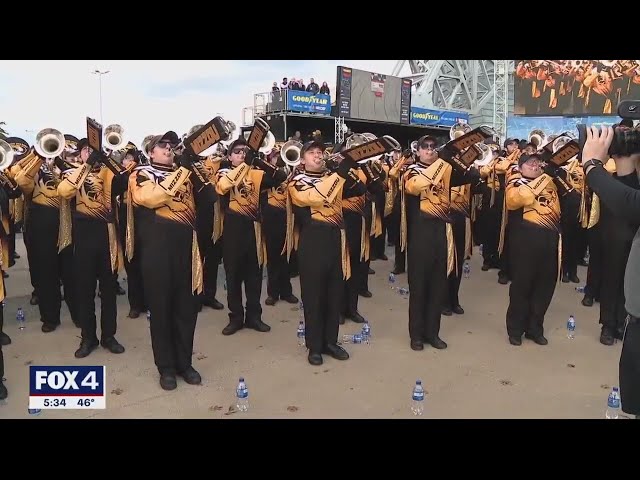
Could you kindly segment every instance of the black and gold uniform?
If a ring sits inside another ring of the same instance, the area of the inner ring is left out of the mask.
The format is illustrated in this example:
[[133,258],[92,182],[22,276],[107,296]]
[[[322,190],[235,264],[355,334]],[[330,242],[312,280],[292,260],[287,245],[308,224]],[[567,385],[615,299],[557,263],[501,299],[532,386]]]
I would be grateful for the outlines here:
[[[177,388],[176,375],[181,375],[188,384],[201,384],[201,376],[192,366],[193,343],[199,305],[199,295],[203,290],[203,274],[196,229],[196,204],[200,202],[214,203],[217,199],[213,186],[209,184],[196,192],[190,178],[191,172],[188,168],[195,157],[185,154],[174,158],[178,168],[154,162],[152,157],[151,164],[137,167],[129,178],[129,190],[135,211],[135,233],[140,245],[134,248],[141,256],[142,280],[151,318],[150,324],[152,347],[155,364],[160,374],[160,385],[165,391]],[[163,136],[157,135],[148,144],[149,151],[153,151],[157,145],[177,144],[177,135],[172,131]],[[164,142],[165,137],[172,141]]]
[[30,267],[35,286],[39,293],[39,308],[43,332],[51,332],[60,325],[60,314],[61,302],[60,279],[65,293],[65,300],[74,324],[80,326],[74,302],[73,269],[73,248],[71,244],[71,215],[69,202],[59,195],[58,188],[62,173],[55,164],[34,155],[30,161],[26,158],[12,167],[12,172],[24,195],[30,198],[28,210],[29,225],[25,232],[26,240],[30,247]]
[[[224,335],[234,334],[245,326],[261,332],[268,332],[271,328],[261,320],[262,310],[260,303],[263,267],[267,259],[266,245],[261,224],[260,192],[278,186],[286,179],[286,173],[270,165],[258,158],[258,154],[248,151],[244,138],[238,138],[229,147],[229,155],[241,155],[245,152],[246,160],[235,167],[226,165],[218,170],[216,180],[216,191],[221,198],[223,214],[222,218],[223,254],[227,285],[227,300],[229,311],[229,324],[222,330]],[[246,298],[246,313],[242,303],[242,286],[244,282]]]
[[561,197],[562,253],[562,281],[567,284],[569,281],[579,284],[580,280],[577,276],[577,269],[583,250],[583,237],[585,232],[581,225],[580,218],[581,204],[584,187],[584,176],[582,168],[577,158],[575,158],[562,167],[566,174],[567,183],[574,189],[569,193]]
[[[99,344],[113,353],[122,353],[125,349],[115,338],[117,328],[116,277],[120,259],[114,209],[115,199],[126,187],[126,176],[117,175],[101,161],[105,158],[100,152],[89,153],[88,141],[82,138],[78,144],[78,159],[82,162],[80,166],[65,171],[57,190],[60,197],[71,201],[73,257],[73,280],[75,291],[76,318],[82,329],[82,339],[79,349],[74,353],[77,358],[87,357]],[[96,289],[96,280],[99,281],[101,308],[101,339],[98,343],[94,300]]]
[[287,182],[284,182],[263,192],[263,212],[262,227],[265,233],[267,252],[267,291],[268,297],[265,301],[265,305],[274,305],[280,298],[291,304],[296,304],[299,300],[293,293],[290,277],[290,267],[284,247],[286,240],[287,216]]
[[[9,213],[8,209],[9,201],[9,196],[8,191],[12,191],[12,196],[16,193],[14,188],[7,187],[2,187],[0,190],[0,222],[3,226],[0,230],[0,268],[3,272],[8,268],[10,252],[9,229],[8,230]],[[2,303],[6,297],[5,281],[3,275],[0,275],[0,370],[0,400],[5,400],[8,396],[8,391],[3,382],[4,372],[4,359],[2,349],[3,345],[7,345],[11,343],[10,337],[2,332],[4,314]]]
[[388,211],[388,223],[389,239],[394,245],[394,267],[392,271],[393,274],[400,274],[405,273],[406,255],[401,246],[402,193],[403,187],[403,176],[411,161],[413,161],[413,156],[410,151],[405,151],[395,164],[390,167],[388,174],[388,190],[385,201],[385,215]]
[[[343,209],[343,200],[352,197],[360,197],[366,192],[366,188],[348,162],[344,160],[334,174],[327,170],[317,173],[309,171],[297,174],[288,185],[288,189],[293,215],[288,218],[287,251],[297,250],[300,275],[301,294],[304,307],[306,345],[309,351],[308,361],[313,365],[323,364],[322,353],[328,353],[338,359],[345,360],[349,358],[348,354],[337,345],[340,318],[345,290],[344,284],[352,275]],[[307,151],[315,150],[323,152],[323,145],[310,141],[300,150],[303,157]]]
[[[216,299],[217,291],[218,270],[222,257],[222,245],[223,241],[220,237],[220,232],[215,232],[213,226],[217,224],[216,219],[222,215],[219,202],[197,202],[196,207],[196,220],[200,252],[203,264],[203,292],[200,298],[202,304],[218,310],[224,309],[224,305]],[[223,157],[211,156],[201,161],[208,180],[215,188],[216,175]]]
[[514,345],[521,345],[522,334],[541,345],[548,343],[544,335],[544,317],[551,301],[559,277],[560,219],[561,214],[559,193],[554,178],[544,172],[536,178],[527,178],[523,170],[523,164],[530,161],[534,162],[539,157],[523,155],[518,159],[522,175],[513,175],[506,188],[506,205],[511,214],[509,218],[510,258],[512,277],[509,293],[510,300],[506,316],[506,325],[510,343]]
[[[464,174],[452,169],[450,164],[439,158],[435,158],[429,165],[420,161],[408,167],[403,177],[404,197],[406,204],[403,214],[406,215],[405,227],[402,232],[403,242],[407,249],[408,276],[410,293],[409,306],[409,332],[412,350],[422,350],[426,341],[439,350],[448,346],[439,336],[443,300],[447,290],[447,277],[453,272],[455,264],[455,248],[450,213],[450,188],[479,180],[479,173],[475,168]],[[423,137],[419,142],[419,151],[425,149],[435,149],[435,140],[431,137]]]

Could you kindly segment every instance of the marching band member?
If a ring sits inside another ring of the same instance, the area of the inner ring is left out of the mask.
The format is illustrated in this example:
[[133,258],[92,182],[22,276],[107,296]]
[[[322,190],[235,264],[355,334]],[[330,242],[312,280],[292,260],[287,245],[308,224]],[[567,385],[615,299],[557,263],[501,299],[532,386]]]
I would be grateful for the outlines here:
[[389,202],[393,202],[390,215],[390,233],[394,232],[391,237],[394,243],[394,267],[392,271],[393,275],[405,273],[406,269],[405,265],[406,261],[406,257],[405,253],[401,247],[401,226],[402,210],[401,193],[404,183],[402,177],[410,164],[413,163],[413,155],[411,151],[407,149],[399,158],[389,170]]
[[25,196],[30,198],[28,213],[29,223],[25,235],[30,246],[29,265],[39,297],[38,307],[42,324],[41,330],[46,333],[54,331],[60,324],[60,313],[61,303],[60,280],[62,280],[66,303],[75,326],[80,326],[74,302],[73,269],[73,250],[71,246],[70,213],[67,201],[63,202],[57,190],[62,172],[53,160],[45,160],[36,154],[24,158],[13,166],[11,171]]
[[[216,190],[221,199],[224,210],[223,223],[223,254],[227,285],[227,301],[230,312],[228,325],[222,331],[223,335],[232,335],[245,326],[261,332],[268,332],[272,328],[262,321],[262,309],[260,303],[263,267],[266,262],[266,247],[261,226],[260,191],[280,185],[286,178],[284,171],[275,168],[259,158],[258,153],[250,151],[244,138],[240,137],[229,146],[229,155],[230,167],[225,166],[218,170],[216,181]],[[242,286],[244,282],[247,297],[245,313],[242,303]]]
[[[264,205],[262,226],[264,231],[267,249],[267,292],[268,296],[265,301],[265,305],[274,305],[280,299],[292,304],[297,304],[300,300],[293,294],[292,289],[289,265],[286,254],[282,249],[285,244],[287,219],[286,213],[287,197],[287,183],[284,182],[263,192]],[[275,150],[267,159],[274,168],[283,167],[284,163],[279,157],[279,151]]]
[[[11,343],[10,337],[2,332],[4,313],[4,306],[0,303],[0,400],[5,400],[8,396],[8,391],[3,382],[5,372],[4,367],[4,360],[2,347]],[[3,230],[0,234],[0,254],[2,261],[2,270],[4,271],[5,262],[8,262],[9,252],[9,244],[7,236]],[[4,302],[6,295],[5,282],[3,276],[0,275],[0,302]],[[8,196],[4,188],[0,188],[0,205],[8,204]],[[6,222],[6,215],[9,214],[2,209],[0,212],[3,226]]]
[[[0,189],[0,271],[3,275],[0,275],[0,302],[4,301],[6,294],[5,282],[4,280],[6,271],[11,265],[11,244],[9,223],[10,221],[9,200],[16,198],[21,195],[20,190],[11,177],[10,171],[6,175],[3,172],[1,175],[7,177],[8,183],[3,180]],[[0,304],[0,351],[2,345],[7,345],[11,344],[11,338],[3,331],[4,321],[4,306]],[[0,373],[0,380],[2,376]]]
[[577,275],[577,267],[579,262],[581,246],[580,238],[581,234],[580,213],[582,194],[584,187],[584,177],[582,168],[577,158],[574,158],[562,167],[566,174],[568,184],[574,189],[571,192],[561,197],[562,249],[562,282],[565,283],[571,282],[579,284],[580,280]]
[[[126,176],[116,175],[102,162],[103,154],[90,148],[87,139],[80,139],[75,157],[80,166],[65,171],[57,189],[59,197],[72,201],[73,282],[75,290],[75,299],[76,317],[82,328],[82,338],[79,349],[75,352],[76,359],[88,356],[99,344],[113,353],[124,353],[124,348],[115,338],[117,327],[116,281],[119,251],[114,212],[115,199],[126,187]],[[99,281],[101,308],[101,341],[97,339],[95,305],[96,280]]]
[[409,327],[410,345],[413,350],[423,350],[425,341],[438,349],[444,349],[448,346],[439,336],[443,300],[447,289],[447,278],[454,268],[455,256],[450,214],[450,188],[479,180],[478,169],[472,168],[464,174],[454,170],[450,164],[439,158],[436,138],[426,135],[418,140],[418,162],[408,167],[404,180],[406,207],[403,213],[406,217],[405,228],[402,232],[402,241],[408,250],[407,262],[410,295],[409,302]]
[[207,184],[199,191],[195,191],[189,167],[198,156],[188,153],[175,156],[173,150],[180,140],[175,132],[170,131],[151,138],[147,145],[150,164],[137,167],[129,178],[130,197],[137,211],[135,217],[135,231],[141,245],[133,250],[139,250],[143,284],[151,318],[150,328],[154,361],[160,375],[159,384],[163,390],[174,390],[177,386],[176,375],[180,375],[189,385],[201,384],[201,375],[192,366],[193,344],[199,305],[198,296],[203,290],[202,266],[196,230],[196,203],[201,202],[214,203],[217,199],[213,185]]
[[535,155],[521,155],[518,161],[520,175],[512,178],[506,188],[506,206],[512,214],[509,219],[512,280],[509,291],[509,304],[506,316],[507,333],[511,344],[518,346],[522,344],[522,335],[540,345],[546,345],[548,341],[544,336],[544,317],[552,298],[559,275],[559,263],[560,203],[558,189],[553,177],[557,175],[553,170],[547,170],[550,174],[544,172],[540,158]]
[[[196,218],[199,246],[203,264],[203,292],[201,296],[201,304],[217,310],[224,310],[224,305],[216,299],[217,292],[218,270],[222,255],[222,247],[223,241],[220,237],[220,232],[215,232],[214,227],[217,223],[218,218],[222,215],[220,208],[220,202],[197,202],[196,207]],[[216,175],[221,163],[221,156],[217,155],[208,157],[201,161],[208,180],[215,187]]]
[[[140,255],[135,255],[130,259],[124,254],[124,265],[127,276],[127,291],[130,310],[128,316],[130,318],[138,318],[141,312],[147,311],[147,306],[145,301],[140,260]],[[118,197],[118,229],[120,245],[123,250],[126,249],[126,240],[127,218],[128,205],[131,200],[127,189]],[[122,165],[125,170],[122,174],[128,179],[131,173],[138,165],[140,153],[134,144],[130,143],[125,148],[125,153],[122,161]]]
[[322,353],[327,354],[338,360],[348,360],[349,354],[337,344],[340,318],[346,281],[352,275],[342,206],[344,197],[364,195],[366,187],[352,169],[356,164],[349,160],[342,161],[334,174],[324,168],[323,153],[324,147],[321,143],[312,141],[305,144],[300,151],[304,172],[296,175],[287,187],[294,214],[289,217],[287,227],[287,250],[289,254],[297,244],[301,291],[304,308],[306,345],[309,351],[308,362],[312,365],[323,365]]

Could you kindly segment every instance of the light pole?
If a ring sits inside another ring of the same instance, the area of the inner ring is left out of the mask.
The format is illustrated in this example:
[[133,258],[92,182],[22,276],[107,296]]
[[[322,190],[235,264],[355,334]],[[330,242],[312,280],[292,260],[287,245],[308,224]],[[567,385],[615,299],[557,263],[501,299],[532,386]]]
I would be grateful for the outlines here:
[[101,71],[97,69],[90,73],[98,75],[99,79],[99,94],[100,116],[100,123],[103,124],[103,114],[102,93],[102,76],[107,74],[111,72],[109,71]]

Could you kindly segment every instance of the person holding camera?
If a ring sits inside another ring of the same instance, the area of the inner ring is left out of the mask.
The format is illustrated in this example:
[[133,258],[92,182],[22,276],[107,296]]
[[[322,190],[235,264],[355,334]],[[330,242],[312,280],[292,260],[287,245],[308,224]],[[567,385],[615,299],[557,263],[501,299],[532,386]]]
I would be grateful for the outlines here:
[[[624,277],[624,288],[621,294],[626,312],[626,327],[623,333],[623,346],[619,364],[619,376],[622,410],[626,413],[640,417],[640,297],[637,293],[640,289],[640,218],[640,185],[638,181],[638,167],[640,163],[640,136],[636,130],[606,127],[599,131],[597,127],[591,127],[586,129],[586,139],[582,152],[583,167],[588,185],[599,196],[602,206],[616,213],[618,220],[627,222],[628,228],[635,228],[635,235],[630,242]],[[603,166],[611,155],[616,163],[616,177],[609,175]],[[608,235],[619,238],[619,232],[607,231]],[[614,244],[610,248],[617,248]]]
[[[613,345],[615,338],[622,340],[627,312],[625,308],[625,294],[623,289],[625,270],[633,238],[640,224],[640,217],[633,218],[628,215],[628,206],[612,204],[600,198],[600,210],[598,221],[602,244],[600,302],[600,322],[602,326],[600,342],[605,345]],[[594,159],[606,162],[609,156],[613,157],[617,170],[612,176],[602,167],[600,174],[609,176],[613,179],[633,189],[640,189],[640,184],[636,173],[634,155],[629,154],[629,145],[625,145],[625,139],[631,139],[626,132],[633,132],[627,127],[617,127],[615,134],[606,129],[599,133],[591,127],[587,129],[587,135],[591,137],[591,141],[585,141],[586,154],[583,150],[583,159]],[[610,135],[608,151],[602,152],[605,135]],[[600,141],[597,145],[599,150],[595,151],[594,142]],[[599,192],[590,185],[593,191],[599,197]],[[614,136],[618,138],[613,145]]]

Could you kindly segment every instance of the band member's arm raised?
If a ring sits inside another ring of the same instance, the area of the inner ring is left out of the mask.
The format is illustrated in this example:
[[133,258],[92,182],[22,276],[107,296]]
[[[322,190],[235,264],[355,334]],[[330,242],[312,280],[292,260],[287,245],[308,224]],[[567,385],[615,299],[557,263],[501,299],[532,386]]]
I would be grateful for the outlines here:
[[524,184],[518,185],[518,182],[513,182],[506,186],[505,194],[506,198],[506,205],[509,210],[517,210],[526,206],[532,205],[535,201],[535,195],[533,191],[529,186]]
[[24,168],[17,164],[11,167],[10,171],[13,175],[15,180],[22,192],[26,195],[32,194],[35,186],[35,177],[44,160],[41,157],[37,156]]
[[173,195],[169,194],[167,189],[154,181],[142,172],[134,172],[129,179],[129,183],[131,190],[132,200],[137,204],[152,209],[166,205],[172,199]]
[[342,198],[350,198],[359,196],[367,194],[367,185],[361,181],[356,171],[352,169],[349,172],[348,177],[344,185],[342,194]]
[[405,175],[405,192],[411,195],[419,196],[421,192],[427,189],[431,184],[429,178],[414,169],[409,169]]
[[287,173],[283,169],[279,169],[266,162],[261,159],[256,159],[253,164],[265,172],[261,184],[261,189],[264,190],[277,187],[284,182],[287,178]]
[[217,174],[215,189],[219,195],[226,195],[233,187],[238,185],[243,179],[250,168],[250,164],[243,163],[228,171],[224,170],[219,170]]
[[337,173],[333,173],[314,184],[310,184],[302,181],[293,181],[289,186],[289,191],[291,198],[293,204],[300,207],[320,207],[327,203],[333,203],[344,184],[346,180]]
[[475,184],[480,181],[481,178],[479,170],[475,167],[472,167],[463,173],[453,168],[450,179],[450,187],[454,187],[459,186],[466,184]]

